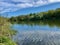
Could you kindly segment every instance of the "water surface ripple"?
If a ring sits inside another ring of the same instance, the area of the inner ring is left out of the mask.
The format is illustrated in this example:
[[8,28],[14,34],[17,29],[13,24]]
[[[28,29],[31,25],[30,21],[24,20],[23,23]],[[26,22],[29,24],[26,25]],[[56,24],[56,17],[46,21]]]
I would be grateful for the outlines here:
[[18,45],[60,45],[60,31],[43,31],[39,30],[41,31],[22,31],[17,34],[15,38],[15,39],[18,43]]

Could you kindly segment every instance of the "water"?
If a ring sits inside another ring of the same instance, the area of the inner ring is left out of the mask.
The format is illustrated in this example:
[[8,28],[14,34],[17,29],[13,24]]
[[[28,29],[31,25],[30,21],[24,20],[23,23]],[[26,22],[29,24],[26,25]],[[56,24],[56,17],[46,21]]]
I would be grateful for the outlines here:
[[16,23],[12,25],[12,29],[14,29],[18,31],[18,32],[14,37],[15,42],[16,41],[18,45],[60,45],[60,21],[43,21],[45,22],[41,21],[37,21],[39,22],[21,22],[18,24],[16,24]]

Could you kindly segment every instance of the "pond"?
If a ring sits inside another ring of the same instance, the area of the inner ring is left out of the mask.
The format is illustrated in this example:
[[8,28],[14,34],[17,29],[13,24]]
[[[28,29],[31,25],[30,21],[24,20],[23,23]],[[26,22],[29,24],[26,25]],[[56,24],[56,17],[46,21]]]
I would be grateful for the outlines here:
[[18,32],[14,37],[14,39],[17,43],[19,45],[60,45],[60,21],[37,21],[35,22],[24,22],[16,23],[12,25],[12,29],[19,31]]

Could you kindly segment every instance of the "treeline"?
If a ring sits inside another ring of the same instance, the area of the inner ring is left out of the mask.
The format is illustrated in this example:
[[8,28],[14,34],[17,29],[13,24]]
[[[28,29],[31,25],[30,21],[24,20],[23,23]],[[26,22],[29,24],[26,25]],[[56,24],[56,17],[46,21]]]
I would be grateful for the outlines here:
[[59,8],[55,10],[50,10],[46,12],[34,13],[33,14],[31,13],[27,15],[24,15],[13,17],[10,18],[9,21],[14,22],[27,21],[39,21],[43,20],[41,21],[52,20],[60,20],[60,8]]

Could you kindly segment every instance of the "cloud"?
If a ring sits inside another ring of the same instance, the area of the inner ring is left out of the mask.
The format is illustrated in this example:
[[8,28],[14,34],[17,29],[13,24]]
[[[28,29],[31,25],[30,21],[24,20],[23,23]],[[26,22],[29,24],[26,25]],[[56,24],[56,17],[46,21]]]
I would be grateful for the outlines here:
[[55,2],[60,2],[60,0],[0,0],[0,13],[13,12],[19,10],[23,8],[31,7],[35,7],[47,4]]
[[56,2],[60,2],[60,0],[49,0],[50,3]]

